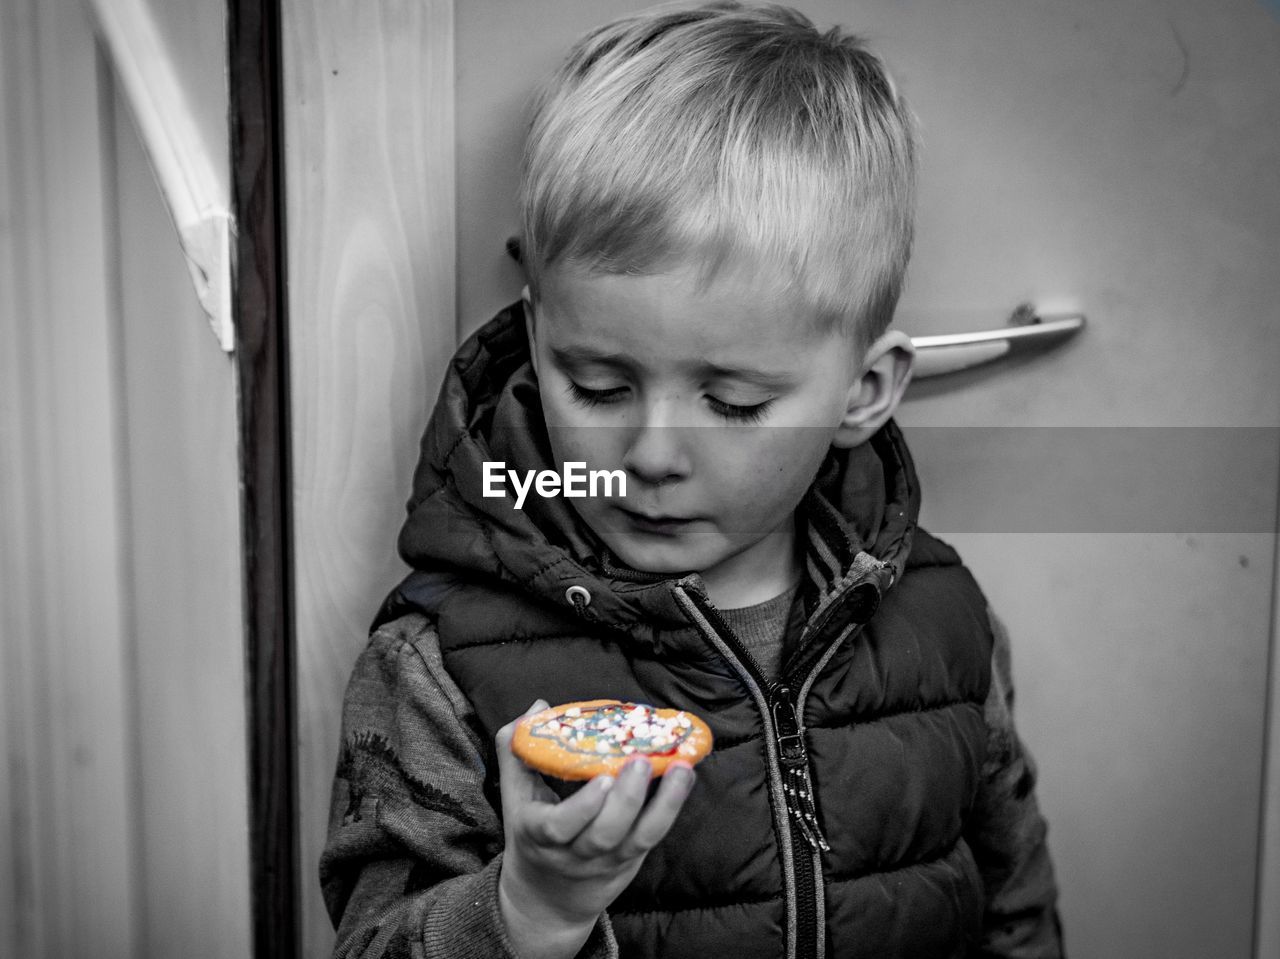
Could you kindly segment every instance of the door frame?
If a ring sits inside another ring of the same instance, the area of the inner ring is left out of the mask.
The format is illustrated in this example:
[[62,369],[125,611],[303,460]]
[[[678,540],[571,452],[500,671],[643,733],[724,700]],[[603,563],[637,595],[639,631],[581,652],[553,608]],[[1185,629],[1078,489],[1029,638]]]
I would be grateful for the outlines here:
[[[1267,716],[1264,728],[1264,761],[1258,871],[1255,889],[1256,899],[1254,950],[1255,959],[1266,959],[1280,955],[1280,528],[1275,538],[1272,561],[1274,580],[1273,584],[1267,695]],[[1280,523],[1280,506],[1276,514]]]
[[290,494],[291,487],[283,154],[281,91],[282,82],[279,3],[230,0],[228,7],[228,45],[233,216],[238,229],[232,290],[240,433],[243,536],[252,941],[258,959],[291,959],[300,955],[300,909],[294,615]]

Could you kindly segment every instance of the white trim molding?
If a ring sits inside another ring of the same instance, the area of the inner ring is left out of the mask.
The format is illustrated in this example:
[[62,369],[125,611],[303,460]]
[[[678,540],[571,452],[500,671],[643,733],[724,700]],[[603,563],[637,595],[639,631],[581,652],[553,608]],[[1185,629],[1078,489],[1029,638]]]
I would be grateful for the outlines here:
[[125,98],[128,103],[169,212],[175,224],[197,296],[222,349],[232,352],[235,341],[231,310],[232,245],[236,232],[230,205],[228,140],[214,144],[206,143],[193,115],[172,50],[166,45],[146,0],[86,0]]

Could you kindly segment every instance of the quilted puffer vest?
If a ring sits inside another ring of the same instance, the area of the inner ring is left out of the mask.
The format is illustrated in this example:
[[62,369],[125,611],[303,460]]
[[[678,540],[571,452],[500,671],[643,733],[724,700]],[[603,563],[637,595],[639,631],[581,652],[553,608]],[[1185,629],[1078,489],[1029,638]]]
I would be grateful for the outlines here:
[[549,463],[534,390],[521,354],[523,325],[514,307],[481,331],[458,354],[425,441],[400,550],[416,569],[387,601],[381,620],[417,607],[435,621],[446,667],[475,708],[486,739],[538,697],[553,702],[612,697],[689,710],[706,719],[716,737],[713,751],[698,767],[698,782],[671,831],[608,911],[624,957],[783,957],[962,957],[980,933],[983,888],[964,834],[984,759],[991,638],[984,597],[951,549],[914,527],[919,492],[902,437],[892,424],[858,450],[832,455],[801,507],[807,531],[806,623],[775,682],[767,681],[705,596],[697,575],[667,580],[616,567],[563,501],[544,500],[513,516],[509,503],[479,497],[480,462],[500,459],[531,469]]

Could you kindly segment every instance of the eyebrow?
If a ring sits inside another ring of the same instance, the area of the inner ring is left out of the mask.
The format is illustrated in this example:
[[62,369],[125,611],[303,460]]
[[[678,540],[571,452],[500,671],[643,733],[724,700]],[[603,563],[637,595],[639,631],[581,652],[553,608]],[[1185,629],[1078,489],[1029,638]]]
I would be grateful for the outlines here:
[[563,347],[553,346],[550,351],[554,359],[562,365],[577,365],[596,364],[622,368],[629,368],[631,364],[630,358],[623,354],[617,353],[606,353],[582,346],[571,346]]
[[724,367],[710,363],[703,363],[697,368],[699,373],[714,379],[731,379],[744,380],[765,387],[778,387],[791,383],[792,377],[784,373],[778,373],[747,367]]
[[[711,379],[732,379],[741,380],[765,387],[780,387],[791,382],[792,377],[785,373],[778,373],[747,367],[727,367],[703,361],[693,371],[701,377]],[[581,346],[571,346],[561,347],[553,346],[550,351],[555,360],[562,365],[581,365],[596,364],[621,369],[630,369],[633,363],[629,356],[619,353],[608,353]]]

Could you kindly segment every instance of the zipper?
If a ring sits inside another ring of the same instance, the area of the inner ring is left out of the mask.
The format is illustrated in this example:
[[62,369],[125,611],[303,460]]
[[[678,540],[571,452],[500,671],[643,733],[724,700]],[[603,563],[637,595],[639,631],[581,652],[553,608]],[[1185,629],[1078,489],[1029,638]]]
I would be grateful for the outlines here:
[[712,645],[722,646],[744,671],[760,711],[767,741],[766,752],[770,759],[770,779],[779,805],[785,809],[783,821],[777,823],[784,862],[784,880],[791,881],[792,889],[785,891],[789,914],[788,955],[816,959],[824,952],[824,919],[817,906],[822,885],[821,854],[830,850],[818,821],[805,739],[799,723],[800,700],[806,695],[814,674],[803,678],[798,696],[793,693],[794,682],[808,664],[814,663],[813,674],[821,669],[847,633],[844,629],[816,658],[805,654],[811,637],[820,635],[838,602],[831,603],[817,623],[804,628],[784,675],[776,682],[767,681],[757,660],[730,629],[714,606],[697,592],[677,586],[677,600],[682,595],[706,623]]
[[780,762],[783,768],[784,784],[788,812],[798,831],[814,851],[829,852],[830,847],[822,833],[817,818],[809,767],[809,759],[804,737],[799,727],[798,711],[789,686],[780,683],[770,690],[774,728]]

